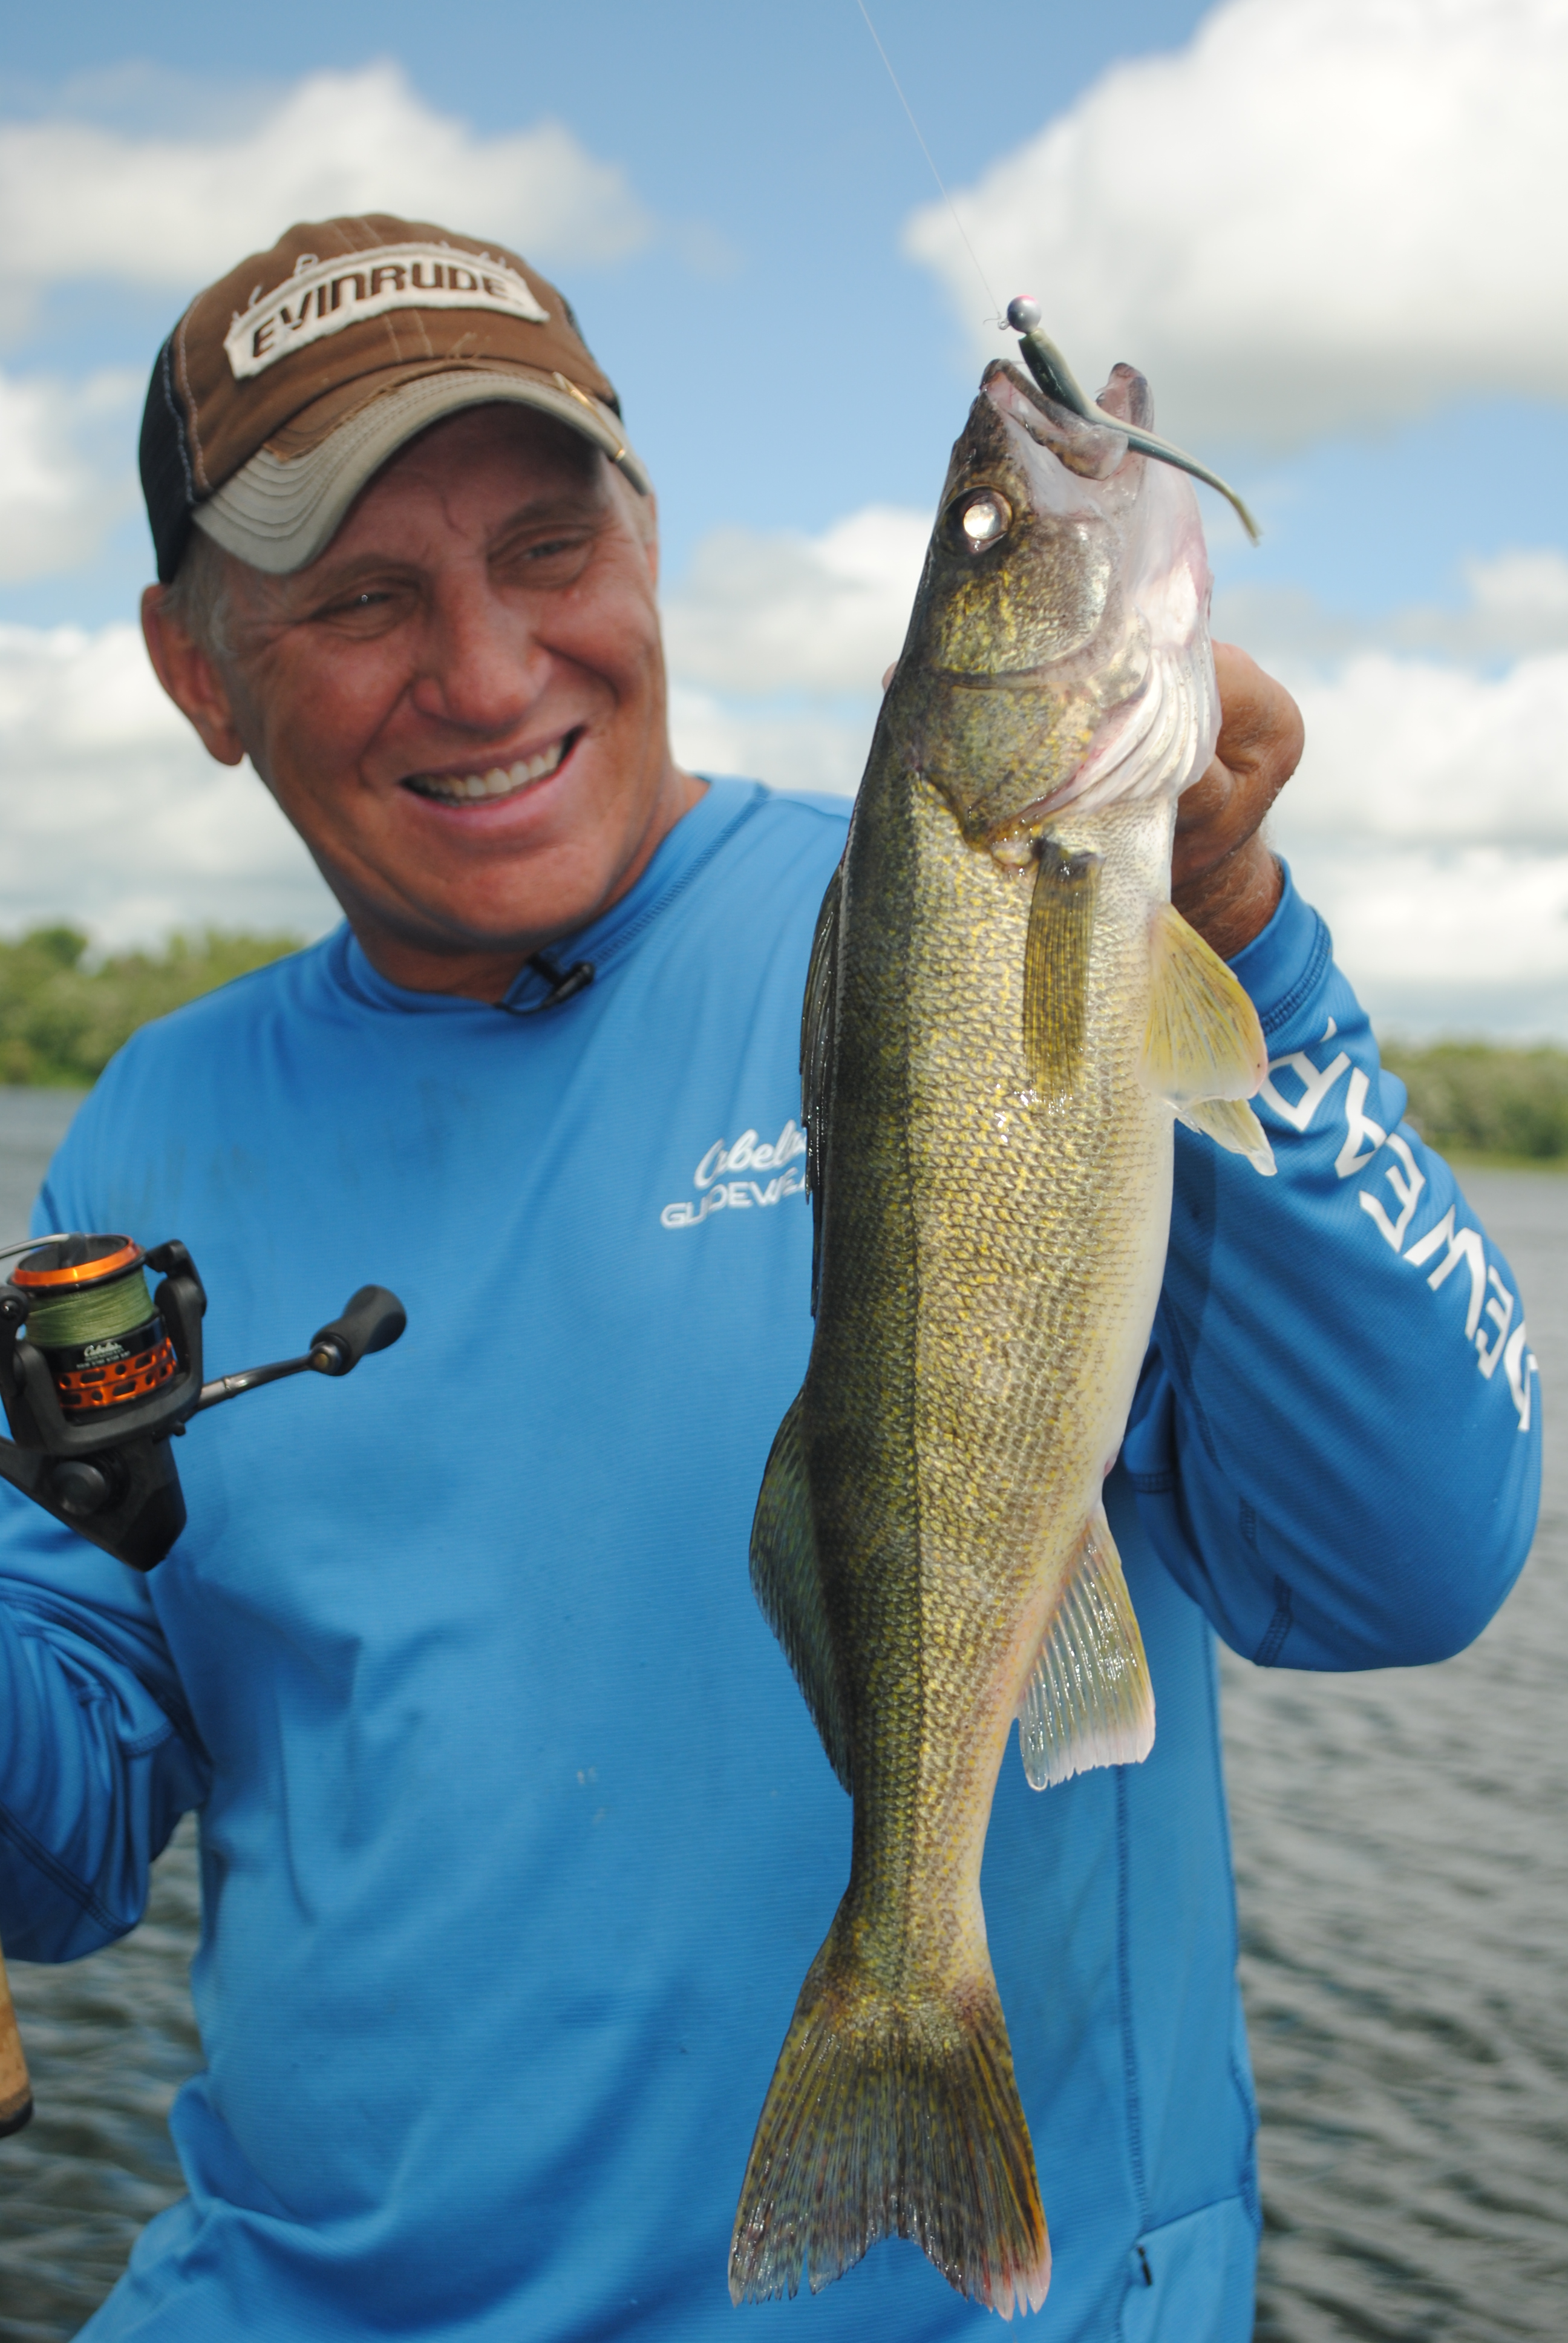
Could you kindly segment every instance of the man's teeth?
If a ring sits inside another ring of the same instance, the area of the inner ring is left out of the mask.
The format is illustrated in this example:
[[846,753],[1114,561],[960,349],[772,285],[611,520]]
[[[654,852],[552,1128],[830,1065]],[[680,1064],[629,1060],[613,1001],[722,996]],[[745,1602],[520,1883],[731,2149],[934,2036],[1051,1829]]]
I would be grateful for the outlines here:
[[484,772],[463,775],[419,775],[408,784],[420,793],[455,802],[498,798],[545,778],[558,768],[569,743],[569,735],[564,737],[537,755],[504,769],[498,766]]

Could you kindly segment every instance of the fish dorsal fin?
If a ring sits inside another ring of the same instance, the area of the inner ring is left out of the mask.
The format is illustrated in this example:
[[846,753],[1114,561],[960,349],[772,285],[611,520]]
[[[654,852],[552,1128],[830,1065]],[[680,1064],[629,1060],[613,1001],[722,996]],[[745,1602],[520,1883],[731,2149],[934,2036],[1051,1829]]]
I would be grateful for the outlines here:
[[774,1440],[757,1503],[750,1540],[750,1574],[754,1593],[794,1672],[835,1773],[847,1790],[851,1786],[849,1735],[834,1644],[820,1578],[802,1427],[803,1393],[791,1403]]
[[1072,1092],[1081,1059],[1086,1021],[1089,972],[1101,857],[1091,851],[1071,852],[1048,836],[1040,841],[1025,947],[1023,1033],[1025,1061],[1030,1080],[1045,1103],[1057,1103]]
[[1260,1172],[1272,1172],[1273,1160],[1266,1135],[1246,1100],[1255,1093],[1267,1073],[1267,1050],[1255,1008],[1232,971],[1169,902],[1157,906],[1151,925],[1151,993],[1141,1073],[1148,1090],[1170,1101],[1182,1120],[1231,1151],[1247,1155]]
[[1149,1755],[1154,1737],[1154,1700],[1143,1644],[1118,1554],[1103,1511],[1097,1510],[1085,1525],[1058,1604],[1019,1706],[1020,1748],[1030,1785],[1040,1790],[1094,1767],[1138,1762]]
[[836,1020],[842,872],[841,861],[830,878],[818,915],[809,960],[803,1004],[800,1051],[802,1116],[807,1136],[806,1176],[813,1208],[812,1313],[816,1313],[819,1280],[824,1169],[829,1138],[828,1116]]

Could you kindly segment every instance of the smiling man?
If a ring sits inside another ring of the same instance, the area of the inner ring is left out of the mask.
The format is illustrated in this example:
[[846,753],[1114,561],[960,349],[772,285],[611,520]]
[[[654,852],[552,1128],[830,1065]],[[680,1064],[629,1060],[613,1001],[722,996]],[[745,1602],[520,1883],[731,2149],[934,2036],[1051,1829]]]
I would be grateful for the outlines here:
[[[22,1959],[74,1959],[136,1925],[152,1862],[183,1812],[200,1810],[205,1929],[192,1977],[206,2060],[170,2117],[189,2194],[149,2226],[90,2333],[103,2343],[327,2342],[392,2332],[427,2343],[558,2343],[783,2333],[913,2343],[977,2331],[984,2320],[909,2245],[885,2244],[822,2297],[734,2312],[725,2286],[729,2231],[753,2124],[797,1990],[845,1881],[850,1815],[747,1583],[747,1529],[765,1456],[808,1353],[810,1242],[796,1062],[800,998],[817,903],[842,850],[848,807],[680,770],[668,746],[650,488],[565,301],[517,256],[430,226],[376,216],[300,226],[196,299],[157,359],[142,464],[159,570],[143,615],[157,674],[220,761],[250,758],[345,910],[335,935],[141,1033],[108,1070],[51,1169],[37,1225],[186,1239],[205,1272],[214,1366],[276,1354],[361,1281],[399,1291],[409,1332],[374,1374],[220,1413],[181,1455],[191,1526],[145,1582],[0,1489],[0,1936]],[[1165,1296],[1109,1505],[1161,1704],[1154,1755],[1034,1796],[1005,1765],[989,1840],[985,1908],[1057,2257],[1042,2331],[1078,2342],[1240,2343],[1250,2334],[1258,2199],[1215,1707],[1214,1632],[1260,1663],[1339,1669],[1438,1658],[1479,1630],[1523,1563],[1533,1518],[1540,1433],[1512,1284],[1444,1168],[1411,1131],[1321,923],[1284,880],[1258,828],[1301,747],[1292,704],[1239,653],[1222,652],[1220,757],[1182,803],[1177,898],[1256,1000],[1275,1062],[1261,1104],[1280,1167],[1271,1182],[1182,1131]]]

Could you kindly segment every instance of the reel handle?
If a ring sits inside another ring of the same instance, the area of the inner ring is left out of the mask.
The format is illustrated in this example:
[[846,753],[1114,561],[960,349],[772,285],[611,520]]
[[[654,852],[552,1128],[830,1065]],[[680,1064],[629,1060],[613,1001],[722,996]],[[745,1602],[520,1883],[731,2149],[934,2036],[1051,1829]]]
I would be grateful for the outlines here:
[[407,1327],[407,1312],[397,1297],[387,1289],[367,1284],[356,1292],[339,1316],[319,1330],[310,1342],[310,1365],[318,1372],[338,1376],[348,1373],[365,1356],[393,1345]]

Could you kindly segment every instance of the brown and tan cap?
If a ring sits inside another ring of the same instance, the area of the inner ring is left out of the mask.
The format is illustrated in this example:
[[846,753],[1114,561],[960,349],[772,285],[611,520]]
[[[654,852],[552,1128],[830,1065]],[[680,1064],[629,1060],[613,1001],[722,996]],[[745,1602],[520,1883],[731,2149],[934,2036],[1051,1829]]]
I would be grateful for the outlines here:
[[303,568],[327,547],[360,489],[402,444],[439,418],[468,405],[510,400],[554,416],[596,444],[645,495],[648,477],[623,437],[618,396],[588,349],[564,297],[514,253],[426,224],[372,215],[293,226],[269,252],[249,257],[195,299],[157,356],[144,415],[139,461],[161,581],[173,579],[194,526],[249,564],[279,575]]

